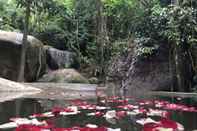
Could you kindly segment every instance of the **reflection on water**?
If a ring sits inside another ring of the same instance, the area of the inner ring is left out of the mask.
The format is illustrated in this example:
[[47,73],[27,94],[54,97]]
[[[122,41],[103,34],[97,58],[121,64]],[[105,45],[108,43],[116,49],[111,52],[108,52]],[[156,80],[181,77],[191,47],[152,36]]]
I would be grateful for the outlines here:
[[[9,122],[9,119],[13,117],[26,117],[32,114],[37,113],[41,113],[47,111],[53,107],[61,106],[65,107],[68,103],[68,101],[62,100],[37,99],[16,99],[18,100],[3,102],[5,103],[0,103],[0,124]],[[68,127],[84,125],[88,123],[92,123],[98,125],[102,125],[113,128],[117,128],[121,127],[122,131],[140,131],[141,129],[134,123],[130,117],[126,117],[126,118],[120,121],[116,121],[115,125],[109,123],[103,118],[98,119],[94,117],[88,117],[85,115],[89,112],[85,110],[82,114],[66,117],[59,117],[51,120],[55,122],[58,127]],[[197,113],[186,112],[178,111],[173,111],[172,117],[171,119],[183,124],[186,130],[184,131],[191,131],[195,129],[197,129]],[[183,104],[194,106],[197,106],[197,100],[196,102],[194,98],[183,98],[169,97],[147,96],[149,97],[142,96],[141,95],[139,99],[149,99],[158,99],[167,100],[174,103]],[[93,99],[92,100],[88,100],[92,103],[97,102],[95,101],[97,100]],[[139,98],[135,98],[130,102],[135,102]],[[13,131],[11,130],[5,130],[8,131]]]
[[5,103],[0,103],[0,122],[1,124],[9,121],[10,118],[17,117],[25,117],[29,115],[30,114],[38,112],[42,112],[43,111],[43,107],[41,107],[40,102],[39,104],[37,100],[29,99],[16,99],[18,100],[3,102]]

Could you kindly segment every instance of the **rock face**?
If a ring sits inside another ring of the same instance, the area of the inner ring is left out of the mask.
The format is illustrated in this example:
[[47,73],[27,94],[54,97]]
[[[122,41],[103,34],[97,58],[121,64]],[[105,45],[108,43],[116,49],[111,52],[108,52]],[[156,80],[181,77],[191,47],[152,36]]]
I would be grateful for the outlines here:
[[[20,56],[22,44],[22,39],[23,35],[21,33],[11,32],[0,31],[0,70],[0,77],[6,78],[13,81],[17,80],[18,72],[19,72],[20,60]],[[37,39],[32,36],[28,36],[28,40],[29,46],[27,50],[26,58],[25,73],[25,81],[33,81],[35,80],[45,72],[46,68],[46,55],[44,51],[43,44]]]
[[137,56],[136,47],[134,47],[126,53],[116,58],[110,68],[109,74],[109,78],[117,82],[121,86],[131,91],[129,92],[135,92],[139,91],[140,92],[144,91],[145,92],[148,90],[169,90],[170,87],[172,82],[172,78],[173,78],[169,70],[168,51],[168,47],[164,44],[162,45],[161,45],[156,53],[150,57],[146,58],[141,58]]
[[67,68],[71,67],[74,63],[75,60],[74,59],[75,56],[74,53],[68,52],[70,51],[65,51],[59,50],[49,46],[45,46],[45,48],[47,56],[47,65],[48,65],[50,69],[55,70],[60,69]]
[[89,83],[87,79],[77,72],[76,70],[72,69],[60,69],[55,71],[49,72],[50,73],[44,75],[41,79],[38,80],[38,82],[48,82],[63,83]]

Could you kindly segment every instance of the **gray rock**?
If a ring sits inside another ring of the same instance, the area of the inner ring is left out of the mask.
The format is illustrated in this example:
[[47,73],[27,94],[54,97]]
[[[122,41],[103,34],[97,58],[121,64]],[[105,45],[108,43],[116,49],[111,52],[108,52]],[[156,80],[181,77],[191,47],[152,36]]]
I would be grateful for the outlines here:
[[59,50],[49,46],[45,46],[45,48],[47,56],[47,65],[48,65],[50,69],[54,70],[58,69],[69,68],[74,64],[75,60],[75,58],[73,57],[75,57],[74,53],[67,51],[65,51]]
[[[2,77],[6,78],[10,80],[16,81],[19,72],[20,60],[20,55],[22,46],[22,42],[23,34],[19,33],[13,32],[0,31],[0,70],[0,77]],[[29,46],[27,50],[26,58],[25,73],[25,81],[34,81],[40,76],[45,73],[46,69],[46,55],[44,51],[42,42],[39,41],[39,40],[32,36],[28,36],[28,40]]]

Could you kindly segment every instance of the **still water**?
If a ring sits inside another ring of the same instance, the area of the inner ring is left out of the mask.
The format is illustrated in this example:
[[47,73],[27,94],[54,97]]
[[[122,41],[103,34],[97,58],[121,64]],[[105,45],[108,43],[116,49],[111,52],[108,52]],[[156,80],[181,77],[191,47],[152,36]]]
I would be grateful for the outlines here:
[[[6,102],[0,103],[0,124],[1,124],[9,122],[10,117],[11,118],[22,117],[27,117],[32,114],[39,113],[43,113],[47,111],[48,111],[54,107],[64,107],[68,105],[70,101],[66,100],[61,100],[39,99],[30,99],[24,98],[22,99],[16,99],[12,101],[8,101]],[[62,127],[64,128],[76,126],[82,126],[91,123],[91,124],[95,124],[99,126],[104,126],[112,128],[121,128],[121,131],[141,131],[142,129],[140,126],[135,123],[131,117],[124,117],[124,118],[111,123],[104,118],[102,117],[98,118],[93,116],[87,116],[86,114],[93,111],[84,110],[86,111],[83,111],[79,114],[71,116],[66,116],[53,118],[53,121],[57,127]],[[170,119],[171,119],[183,125],[185,129],[185,131],[192,131],[196,129],[197,129],[197,114],[196,112],[174,111],[170,111],[172,114]],[[141,99],[146,100],[163,100],[178,104],[184,104],[188,106],[192,106],[197,107],[197,98],[183,98],[158,96],[148,96],[150,97],[130,98],[129,103],[133,104]],[[85,100],[87,101],[94,104],[98,104],[98,99],[88,99],[90,100]],[[13,131],[16,129],[8,129],[4,131]]]

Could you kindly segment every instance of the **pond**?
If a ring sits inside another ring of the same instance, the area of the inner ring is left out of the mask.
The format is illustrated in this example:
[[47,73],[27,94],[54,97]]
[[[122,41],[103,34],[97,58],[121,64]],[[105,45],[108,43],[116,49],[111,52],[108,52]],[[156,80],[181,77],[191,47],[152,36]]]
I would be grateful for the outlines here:
[[[145,96],[139,98],[133,97],[125,97],[123,98],[115,96],[108,97],[82,100],[81,99],[67,100],[58,100],[25,98],[17,99],[10,101],[0,103],[0,124],[4,124],[13,121],[18,124],[18,127],[10,128],[8,127],[0,129],[0,130],[11,131],[78,131],[144,131],[172,131],[178,131],[175,126],[176,123],[179,123],[185,127],[185,131],[192,131],[197,129],[197,103],[196,98],[167,97],[165,96]],[[34,126],[26,121],[27,120],[33,120],[37,119],[38,128]],[[148,123],[153,123],[157,123],[154,125],[148,125]],[[20,118],[28,119],[24,120],[16,120]],[[154,130],[153,128],[158,127],[158,130]],[[163,121],[163,125],[161,124]]]

